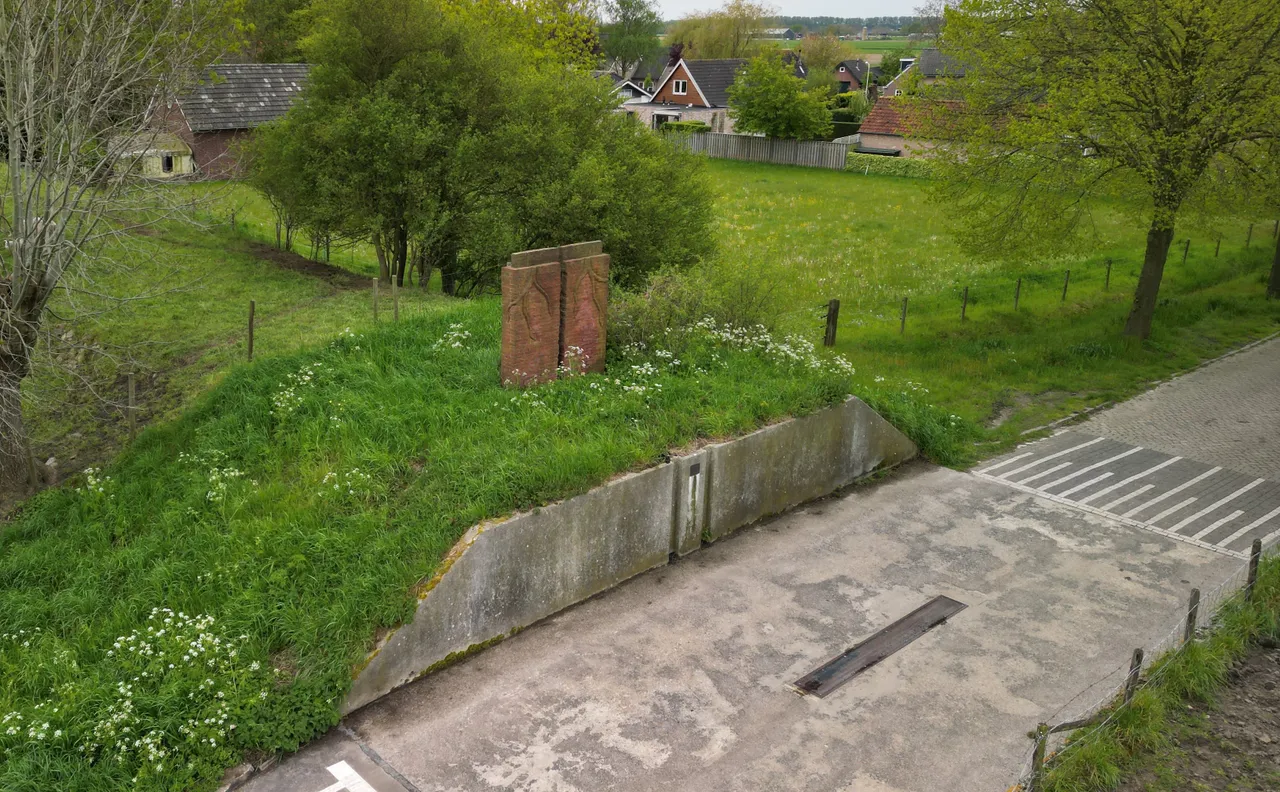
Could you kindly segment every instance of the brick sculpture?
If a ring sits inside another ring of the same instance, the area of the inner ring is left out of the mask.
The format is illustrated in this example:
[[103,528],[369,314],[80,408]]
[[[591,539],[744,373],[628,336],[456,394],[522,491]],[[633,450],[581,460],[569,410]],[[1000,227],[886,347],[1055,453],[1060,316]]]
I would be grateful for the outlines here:
[[515,253],[501,273],[503,316],[500,374],[503,384],[522,387],[556,378],[559,366],[574,371],[602,372],[604,368],[607,314],[609,255],[602,253],[602,242],[596,241]]

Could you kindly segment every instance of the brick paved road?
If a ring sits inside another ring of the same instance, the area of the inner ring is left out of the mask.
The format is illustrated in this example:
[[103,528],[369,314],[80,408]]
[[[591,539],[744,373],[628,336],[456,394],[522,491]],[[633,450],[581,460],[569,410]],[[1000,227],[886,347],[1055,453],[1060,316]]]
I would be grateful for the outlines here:
[[1080,431],[1162,451],[1263,478],[1280,479],[1280,337],[1195,371],[1102,413],[1078,427]]

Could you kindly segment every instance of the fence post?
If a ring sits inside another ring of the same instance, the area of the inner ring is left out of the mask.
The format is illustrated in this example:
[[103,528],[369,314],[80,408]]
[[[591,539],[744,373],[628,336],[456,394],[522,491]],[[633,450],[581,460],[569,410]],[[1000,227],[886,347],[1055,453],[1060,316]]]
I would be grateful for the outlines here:
[[1198,619],[1198,615],[1200,600],[1200,590],[1194,587],[1191,591],[1188,607],[1184,632],[1184,644],[1191,642],[1194,637]]
[[399,277],[394,273],[391,278],[391,288],[393,304],[393,322],[399,322],[398,283]]
[[378,318],[379,281],[379,278],[372,278],[372,297],[373,319],[376,324]]
[[1220,233],[1215,246],[1215,258],[1219,257],[1221,241],[1222,237],[1221,233]]
[[1045,758],[1049,728],[1047,724],[1041,723],[1036,727],[1035,736],[1036,741],[1032,761],[1032,772],[1027,792],[1040,792],[1042,786]]
[[1189,252],[1189,248],[1191,240],[1188,237],[1185,241],[1184,250],[1184,254],[1182,258],[1182,265],[1185,266],[1187,258]]
[[1070,275],[1070,271],[1068,268],[1065,275],[1064,284],[1062,294],[1062,302],[1065,302],[1068,290]]
[[826,328],[824,338],[824,346],[831,347],[835,345],[840,303],[838,299],[833,299],[828,302],[826,321]]
[[1141,647],[1134,650],[1125,686],[1124,701],[1127,704],[1131,701],[1137,689],[1144,657],[1144,651]]
[[128,373],[127,382],[127,408],[129,437],[132,441],[136,436],[137,427],[136,424],[136,388],[135,375],[132,371]]
[[1104,291],[1109,291],[1109,286],[1112,267],[1112,259],[1108,258],[1106,262],[1106,270],[1104,286]]
[[1249,248],[1251,240],[1252,232],[1254,225],[1253,223],[1250,223],[1248,229],[1245,247],[1246,251]]
[[907,316],[908,306],[908,298],[904,296],[902,303],[900,322],[900,335],[905,334],[905,324]]
[[248,322],[247,356],[249,361],[252,361],[254,349],[255,317],[256,309],[256,301],[250,299]]
[[961,319],[963,323],[966,318],[969,287],[965,286],[963,291]]
[[1018,310],[1021,287],[1021,277],[1019,277],[1016,282],[1013,306],[1015,312]]
[[1246,587],[1246,600],[1252,601],[1257,580],[1259,566],[1262,550],[1262,543],[1260,538],[1255,538],[1252,544],[1248,569],[1248,575]]

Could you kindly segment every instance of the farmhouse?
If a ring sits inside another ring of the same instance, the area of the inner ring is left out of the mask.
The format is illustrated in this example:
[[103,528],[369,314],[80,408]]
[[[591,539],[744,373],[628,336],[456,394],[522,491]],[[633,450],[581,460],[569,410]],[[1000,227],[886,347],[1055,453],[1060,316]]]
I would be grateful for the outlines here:
[[797,40],[799,37],[795,31],[789,28],[773,28],[760,31],[758,35],[762,38],[780,40]]
[[870,82],[876,81],[882,74],[879,66],[870,66],[867,61],[861,59],[841,61],[835,68],[835,75],[838,82],[838,93],[845,93],[864,90]]
[[930,85],[949,79],[965,77],[966,71],[965,67],[935,48],[924,48],[919,57],[906,64],[901,72],[885,86],[882,92],[884,96],[901,96],[909,91],[909,86],[918,80],[919,84]]
[[163,112],[163,126],[190,148],[196,173],[207,178],[234,178],[243,172],[236,146],[258,126],[282,117],[301,94],[308,71],[307,64],[218,64],[212,68],[208,77],[192,91],[168,104]]
[[[625,104],[623,109],[654,130],[671,121],[701,121],[707,123],[714,132],[732,132],[732,119],[728,117],[728,89],[733,83],[740,69],[746,65],[747,59],[724,59],[686,60],[682,58],[668,68],[656,84],[650,102]],[[783,60],[792,66],[794,75],[802,78],[808,74],[799,57],[789,52],[783,55]]]

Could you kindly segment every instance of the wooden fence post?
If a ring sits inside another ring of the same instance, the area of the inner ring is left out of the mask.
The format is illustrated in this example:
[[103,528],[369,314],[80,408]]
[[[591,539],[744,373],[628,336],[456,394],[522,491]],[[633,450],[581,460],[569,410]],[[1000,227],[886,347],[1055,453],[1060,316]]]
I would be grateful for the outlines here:
[[1124,701],[1127,704],[1131,701],[1137,689],[1144,657],[1144,651],[1141,647],[1134,650],[1125,686]]
[[1221,233],[1220,233],[1215,246],[1215,258],[1219,257],[1221,243],[1222,237]]
[[1182,265],[1185,266],[1189,252],[1189,248],[1191,240],[1188,237],[1185,241],[1184,250],[1184,254],[1182,258]]
[[1245,247],[1246,251],[1249,248],[1251,240],[1252,232],[1254,225],[1253,223],[1250,223],[1248,229]]
[[1065,302],[1068,290],[1070,275],[1070,271],[1068,268],[1065,275],[1064,284],[1062,294],[1062,302]]
[[962,322],[966,320],[969,287],[965,286],[963,292],[961,318]]
[[1200,602],[1200,590],[1194,587],[1191,591],[1188,607],[1184,632],[1184,644],[1191,642],[1194,637],[1198,619],[1198,614]]
[[1109,257],[1106,262],[1106,270],[1104,286],[1104,291],[1109,291],[1109,286],[1111,274],[1112,266],[1112,261]]
[[399,319],[398,285],[398,276],[393,273],[391,280],[391,286],[393,305],[393,321],[398,323]]
[[372,297],[373,319],[376,324],[378,318],[379,281],[378,278],[372,278]]
[[1016,282],[1013,306],[1015,312],[1018,310],[1021,287],[1021,277],[1019,277]]
[[904,296],[902,303],[900,322],[900,335],[905,334],[905,324],[907,316],[908,306],[908,298]]
[[1248,575],[1246,587],[1246,599],[1252,601],[1257,580],[1259,567],[1262,551],[1262,543],[1260,538],[1255,538],[1252,544],[1248,569]]
[[136,422],[136,390],[135,375],[132,371],[128,374],[127,381],[127,408],[129,437],[132,441],[136,436],[137,429]]
[[826,318],[826,327],[824,337],[824,346],[831,347],[835,345],[838,322],[840,303],[838,299],[831,299],[828,304]]
[[249,361],[253,360],[254,346],[256,301],[250,299],[248,322],[247,356]]
[[1029,783],[1028,792],[1040,792],[1042,787],[1047,740],[1050,732],[1047,724],[1041,723],[1036,727],[1035,736],[1036,744],[1033,752],[1031,777]]

